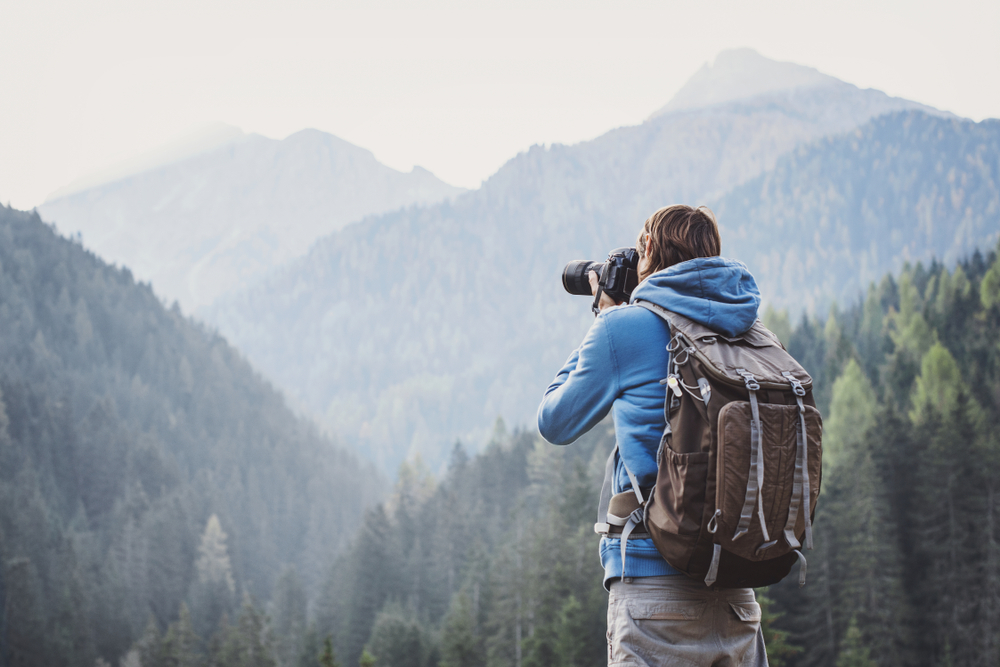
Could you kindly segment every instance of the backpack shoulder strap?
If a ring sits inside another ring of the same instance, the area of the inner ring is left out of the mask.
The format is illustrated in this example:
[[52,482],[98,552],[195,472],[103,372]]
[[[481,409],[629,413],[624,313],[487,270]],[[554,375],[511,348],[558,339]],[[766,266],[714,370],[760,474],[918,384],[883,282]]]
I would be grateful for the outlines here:
[[671,313],[657,304],[642,300],[635,300],[631,304],[642,307],[654,313],[663,319],[672,330],[673,326],[671,319]]

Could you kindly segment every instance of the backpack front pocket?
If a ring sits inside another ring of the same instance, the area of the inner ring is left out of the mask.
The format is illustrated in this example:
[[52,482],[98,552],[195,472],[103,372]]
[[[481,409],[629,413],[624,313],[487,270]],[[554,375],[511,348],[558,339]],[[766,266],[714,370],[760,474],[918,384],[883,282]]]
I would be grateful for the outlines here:
[[[734,401],[723,407],[718,416],[718,429],[716,506],[721,512],[718,516],[716,541],[729,551],[745,559],[759,561],[786,553],[791,548],[783,538],[783,532],[796,489],[795,474],[799,414],[797,406],[760,403],[759,407],[762,427],[760,443],[759,465],[763,467],[763,483],[757,491],[752,507],[748,503],[748,490],[757,483],[751,477],[751,408],[748,402]],[[818,410],[806,406],[807,440],[810,476],[815,480],[810,489],[812,508],[818,495],[819,468],[822,452],[819,442],[820,424]],[[804,507],[799,506],[794,532],[799,536],[804,529]],[[748,506],[752,513],[741,534],[739,520]],[[757,550],[766,541],[776,541],[773,547],[763,551]],[[760,506],[768,532],[766,539],[760,523]]]

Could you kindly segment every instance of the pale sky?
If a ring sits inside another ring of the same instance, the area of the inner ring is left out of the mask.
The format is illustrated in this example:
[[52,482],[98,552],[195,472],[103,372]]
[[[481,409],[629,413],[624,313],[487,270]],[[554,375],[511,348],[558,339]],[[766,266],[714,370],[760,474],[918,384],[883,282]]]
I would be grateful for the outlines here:
[[374,0],[365,2],[175,0],[171,2],[0,0],[0,201],[28,209],[75,178],[160,145],[206,123],[220,121],[277,139],[311,126],[372,150],[380,161],[405,171],[417,163],[457,186],[476,187],[512,156],[534,144],[577,143],[619,126],[639,123],[660,106],[703,64],[727,48],[750,47],[771,58],[805,64],[859,86],[875,88],[977,120],[1000,117],[1000,4],[997,0],[804,2],[779,0],[451,1]]

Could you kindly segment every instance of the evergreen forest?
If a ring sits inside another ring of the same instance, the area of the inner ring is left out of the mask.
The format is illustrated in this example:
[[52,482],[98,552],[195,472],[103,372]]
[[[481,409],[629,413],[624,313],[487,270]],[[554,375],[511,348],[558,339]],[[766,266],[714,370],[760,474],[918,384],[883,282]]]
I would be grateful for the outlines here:
[[366,507],[380,497],[384,483],[369,464],[363,464],[290,411],[283,398],[223,339],[161,304],[147,284],[137,284],[128,270],[109,266],[41,221],[37,215],[0,207],[0,646],[0,666],[92,666],[99,659],[115,665],[150,627],[167,627],[185,607],[193,632],[208,636],[231,618],[238,629],[263,618],[238,614],[246,598],[252,611],[268,600],[276,581],[292,571],[306,585],[319,585]]
[[[546,445],[532,429],[508,429],[500,419],[477,455],[455,442],[447,466],[433,473],[417,456],[403,464],[391,489],[374,471],[298,417],[223,339],[167,307],[124,269],[108,266],[32,214],[0,210],[0,619],[0,666],[68,665],[135,667],[595,667],[605,664],[605,594],[593,526],[604,459],[613,445],[613,425],[606,421],[568,448]],[[954,264],[910,265],[870,286],[861,300],[817,318],[768,309],[764,320],[813,375],[825,425],[824,476],[806,587],[798,588],[794,577],[760,592],[770,663],[779,667],[863,667],[871,665],[995,665],[1000,659],[1000,559],[994,518],[1000,491],[1000,442],[993,428],[1000,415],[1000,259],[977,252]]]

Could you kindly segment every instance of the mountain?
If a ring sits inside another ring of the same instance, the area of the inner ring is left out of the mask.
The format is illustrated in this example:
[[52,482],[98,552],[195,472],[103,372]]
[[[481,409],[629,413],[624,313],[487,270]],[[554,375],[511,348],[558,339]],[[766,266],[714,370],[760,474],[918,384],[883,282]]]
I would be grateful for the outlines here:
[[1000,120],[970,121],[933,117],[917,111],[882,116],[848,134],[801,147],[780,160],[775,168],[740,186],[718,200],[714,208],[724,228],[723,252],[745,259],[772,307],[817,312],[829,307],[832,301],[852,302],[888,270],[899,270],[905,262],[940,260],[950,266],[977,250],[994,246],[1000,236]]
[[148,285],[137,283],[128,270],[112,267],[42,222],[38,215],[0,207],[0,500],[0,665],[94,665],[98,655],[114,665],[152,620],[164,626],[186,601],[204,637],[217,627],[222,612],[233,617],[243,592],[266,601],[282,571],[295,571],[310,591],[321,581],[361,517],[364,507],[380,498],[384,482],[371,467],[291,413],[279,392],[261,378],[229,343],[161,303]]
[[[662,113],[638,126],[621,128],[576,146],[535,147],[511,160],[479,189],[438,205],[390,213],[346,228],[317,242],[310,252],[245,292],[228,297],[201,313],[300,404],[352,441],[390,473],[407,456],[419,452],[432,467],[442,463],[456,437],[480,443],[498,414],[518,424],[532,424],[540,394],[590,325],[589,303],[563,293],[558,273],[569,259],[603,257],[612,248],[633,243],[644,218],[663,205],[676,202],[715,205],[731,190],[775,169],[781,159],[804,145],[852,131],[875,117],[920,106],[827,78],[815,81],[812,69],[799,78],[786,77],[794,86],[755,93],[768,82],[750,88],[752,97]],[[758,56],[720,57],[720,65]],[[949,154],[951,167],[964,157]],[[813,184],[823,188],[821,173]],[[723,218],[724,245],[728,228]]]
[[652,114],[650,119],[675,111],[697,109],[771,93],[777,93],[814,87],[839,87],[845,85],[835,78],[821,73],[815,69],[792,63],[775,61],[762,56],[751,49],[744,48],[724,51],[713,62],[704,64],[671,99],[666,106]]
[[124,179],[140,173],[205,153],[243,138],[245,134],[241,129],[222,123],[210,123],[197,128],[166,144],[98,170],[83,175],[67,185],[53,192],[45,200],[52,201],[80,192]]
[[232,289],[248,284],[280,264],[303,253],[314,240],[366,216],[416,204],[439,202],[461,192],[418,166],[406,174],[380,164],[371,152],[318,130],[303,130],[281,141],[250,134],[228,140],[217,147],[110,182],[47,201],[37,210],[67,234],[81,233],[84,244],[106,260],[128,267],[141,280],[151,282],[156,292],[169,301],[177,300],[189,313]]

